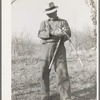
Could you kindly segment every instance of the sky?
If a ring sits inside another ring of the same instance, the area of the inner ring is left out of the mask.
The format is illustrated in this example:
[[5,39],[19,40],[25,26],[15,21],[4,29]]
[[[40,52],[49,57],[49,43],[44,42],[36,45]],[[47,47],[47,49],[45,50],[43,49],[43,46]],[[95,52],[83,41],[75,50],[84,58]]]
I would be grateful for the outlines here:
[[37,36],[41,21],[48,19],[48,18],[45,14],[44,12],[46,4],[51,1],[53,1],[58,7],[58,15],[59,17],[67,20],[71,29],[71,30],[76,31],[76,30],[80,31],[84,31],[85,28],[89,26],[90,27],[92,27],[92,23],[90,17],[90,10],[86,4],[85,5],[85,0],[18,0],[12,5],[11,9],[12,19],[11,17],[12,23],[12,35],[20,36],[23,32],[24,35],[29,34],[28,36],[30,36],[34,40],[38,40],[38,38]]

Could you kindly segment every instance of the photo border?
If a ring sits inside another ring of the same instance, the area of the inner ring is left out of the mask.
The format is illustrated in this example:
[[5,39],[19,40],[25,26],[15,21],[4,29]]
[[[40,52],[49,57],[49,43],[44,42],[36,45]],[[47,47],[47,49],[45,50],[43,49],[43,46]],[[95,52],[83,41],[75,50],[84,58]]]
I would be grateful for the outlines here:
[[[0,22],[2,26],[0,28],[1,32],[0,36],[1,40],[1,45],[0,43],[1,50],[0,54],[1,60],[0,62],[1,66],[1,79],[0,86],[1,90],[0,92],[1,92],[0,96],[2,99],[3,100],[11,100],[11,47],[10,49],[11,45],[11,1],[9,0],[2,0],[1,2],[0,0],[1,10],[1,18]],[[97,54],[97,61],[98,59],[97,64],[98,64],[97,67],[97,97],[98,99],[96,100],[99,100],[99,88],[100,72],[99,74],[100,70],[99,67],[100,63],[99,58],[100,60],[99,56],[100,58],[100,51],[99,53],[100,48],[99,43],[100,43],[99,34],[100,30],[99,28],[100,24],[99,15],[100,17],[99,13],[100,15],[100,9],[99,11],[100,4],[99,0],[96,1],[98,1],[97,4],[98,6],[97,7],[98,11],[97,18],[98,21],[96,22],[98,23],[97,28],[98,35],[97,36],[97,49],[98,47]]]

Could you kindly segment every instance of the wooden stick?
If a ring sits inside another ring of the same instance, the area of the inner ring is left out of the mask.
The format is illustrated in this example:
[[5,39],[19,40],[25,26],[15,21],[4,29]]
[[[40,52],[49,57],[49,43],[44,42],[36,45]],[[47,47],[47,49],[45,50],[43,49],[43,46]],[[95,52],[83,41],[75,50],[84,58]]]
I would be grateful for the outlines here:
[[59,44],[60,46],[61,39],[59,39],[59,40],[56,47],[54,54],[49,66],[49,69],[51,69],[54,59],[58,50]]
[[[71,44],[73,48],[76,53],[78,60],[80,63],[83,68],[84,66],[81,59],[80,58],[77,52],[77,51],[74,46],[71,40],[68,35],[69,34],[66,34],[63,30],[63,33],[67,35],[68,39]],[[49,69],[51,69],[54,59],[58,50],[59,44],[60,46],[61,39],[59,39],[59,40],[56,47],[54,54],[49,66]]]
[[68,35],[69,34],[66,34],[63,30],[63,33],[67,35],[68,39],[72,46],[72,47],[76,53],[78,60],[80,63],[83,68],[84,66],[81,59],[80,58],[77,52],[77,51],[74,46],[71,40]]

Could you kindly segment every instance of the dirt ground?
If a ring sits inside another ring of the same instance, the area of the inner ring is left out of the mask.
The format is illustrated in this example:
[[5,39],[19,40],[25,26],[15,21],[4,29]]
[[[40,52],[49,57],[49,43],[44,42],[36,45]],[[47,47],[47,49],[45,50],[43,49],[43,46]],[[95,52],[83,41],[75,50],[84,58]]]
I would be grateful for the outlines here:
[[[33,56],[26,57],[18,57],[12,58],[12,94],[12,100],[41,100],[42,95],[40,85],[40,75],[41,69],[40,71],[41,66],[40,64],[40,60],[36,58]],[[96,60],[96,51],[90,50],[89,50],[84,53],[80,53],[80,56],[85,66],[83,68],[77,60],[76,56],[73,54],[69,54],[71,55],[67,58],[68,64],[68,69],[71,82],[72,100],[96,100],[96,83],[97,85],[96,76],[97,73],[96,70],[97,65]],[[50,88],[51,100],[60,100],[57,86],[55,74],[53,67],[50,74]]]

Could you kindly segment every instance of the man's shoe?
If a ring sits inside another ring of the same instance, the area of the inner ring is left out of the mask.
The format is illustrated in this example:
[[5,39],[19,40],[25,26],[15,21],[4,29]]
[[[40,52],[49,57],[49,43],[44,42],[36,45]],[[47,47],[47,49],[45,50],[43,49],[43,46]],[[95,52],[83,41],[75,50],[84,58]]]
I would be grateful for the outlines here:
[[50,96],[45,96],[41,99],[44,100],[50,100]]
[[70,99],[64,99],[67,100],[72,100]]

